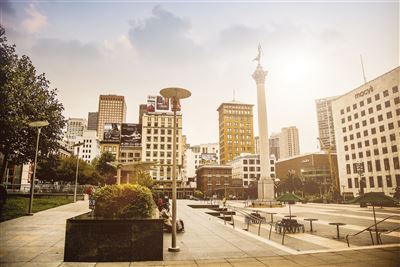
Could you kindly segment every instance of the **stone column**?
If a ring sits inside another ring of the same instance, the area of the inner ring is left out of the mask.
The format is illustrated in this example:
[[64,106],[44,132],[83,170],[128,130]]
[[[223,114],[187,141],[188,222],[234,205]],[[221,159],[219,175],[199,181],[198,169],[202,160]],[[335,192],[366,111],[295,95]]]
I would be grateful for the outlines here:
[[259,132],[260,160],[261,176],[258,182],[258,200],[266,201],[270,201],[274,199],[274,184],[272,179],[270,176],[270,170],[269,147],[268,131],[267,118],[266,103],[265,90],[265,78],[268,72],[263,70],[262,66],[258,63],[257,67],[255,71],[252,76],[256,83],[257,87],[257,101],[258,123]]

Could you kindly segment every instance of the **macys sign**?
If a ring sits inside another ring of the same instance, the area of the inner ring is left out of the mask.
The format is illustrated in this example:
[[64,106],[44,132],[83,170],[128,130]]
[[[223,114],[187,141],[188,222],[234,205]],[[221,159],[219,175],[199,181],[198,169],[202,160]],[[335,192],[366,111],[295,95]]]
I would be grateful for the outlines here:
[[356,99],[360,97],[362,97],[373,92],[373,88],[371,85],[369,88],[362,90],[362,91],[355,94],[355,99]]

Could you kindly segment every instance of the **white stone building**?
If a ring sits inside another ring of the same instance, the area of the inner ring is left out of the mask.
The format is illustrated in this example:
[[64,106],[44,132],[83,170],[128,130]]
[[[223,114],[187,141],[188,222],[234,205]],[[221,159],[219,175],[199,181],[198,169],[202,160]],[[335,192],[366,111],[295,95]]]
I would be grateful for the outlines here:
[[399,162],[400,136],[400,104],[399,83],[400,67],[386,73],[343,95],[332,103],[332,107],[337,148],[340,185],[340,190],[357,196],[360,191],[360,185],[363,184],[364,192],[383,192],[389,195],[393,195],[396,185],[400,186],[400,166]]
[[[164,183],[169,186],[172,179],[172,160],[173,156],[172,152],[173,132],[173,115],[170,113],[149,113],[143,114],[142,121],[142,160],[156,162],[158,163],[150,173],[154,179],[161,184]],[[177,114],[176,152],[177,168],[177,179],[178,185],[181,185],[183,181],[182,170],[183,166],[182,162],[183,148],[182,144],[183,140],[182,133],[182,116]]]
[[[88,163],[89,163],[95,158],[99,156],[100,156],[100,146],[96,130],[85,130],[84,132],[83,130],[83,135],[76,140],[81,143],[82,141],[83,145],[79,147],[79,158],[83,160]],[[74,155],[78,154],[77,153],[77,147],[74,147]]]
[[[260,169],[260,162],[259,155],[253,154],[242,153],[241,155],[237,157],[233,160],[228,163],[228,165],[232,166],[232,179],[243,179],[243,188],[247,188],[252,181],[256,182],[258,178],[259,179],[261,174]],[[273,180],[275,177],[275,159],[272,155],[269,160],[270,160],[270,175]]]

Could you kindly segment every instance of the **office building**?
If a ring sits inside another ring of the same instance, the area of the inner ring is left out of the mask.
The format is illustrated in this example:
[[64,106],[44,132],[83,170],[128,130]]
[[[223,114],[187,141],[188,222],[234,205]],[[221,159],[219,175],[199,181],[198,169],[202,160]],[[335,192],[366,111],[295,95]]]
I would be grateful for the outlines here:
[[316,105],[317,117],[319,137],[322,145],[320,148],[323,151],[328,151],[336,153],[336,147],[334,127],[332,112],[332,101],[338,98],[337,95],[336,97],[332,97],[320,99],[315,100]]
[[252,112],[253,105],[245,104],[236,101],[232,101],[227,103],[222,103],[217,110],[219,113],[219,132],[220,160],[221,164],[224,164],[238,156],[242,153],[249,153],[254,154],[255,150],[254,142],[253,121],[253,110]]
[[100,141],[102,141],[103,137],[105,124],[115,123],[120,124],[125,122],[126,118],[126,105],[125,101],[124,96],[112,95],[100,95],[99,100],[98,116],[97,135]]
[[396,187],[400,185],[400,166],[399,162],[400,134],[400,101],[399,84],[400,66],[376,78],[341,96],[332,102],[332,107],[338,158],[341,191],[356,196],[361,192],[383,192],[388,195],[392,195]]
[[[77,139],[77,141],[83,143],[79,148],[79,158],[83,160],[88,163],[89,163],[95,158],[99,156],[100,156],[100,145],[98,140],[97,135],[95,130],[85,130],[82,136]],[[74,147],[74,155],[78,154],[77,153],[77,147]]]
[[147,113],[147,104],[140,104],[139,107],[139,124],[142,124],[142,119],[143,115]]
[[67,121],[67,130],[65,134],[66,139],[71,142],[75,142],[76,138],[82,136],[84,131],[87,127],[87,123],[86,119],[82,118],[69,118]]
[[[317,193],[324,194],[334,190],[334,187],[338,179],[338,167],[336,154],[329,155],[325,153],[322,152],[318,153],[310,153],[299,155],[285,159],[281,159],[275,163],[276,171],[276,177],[282,181],[288,179],[289,171],[295,177],[299,178],[303,183],[305,182],[312,181],[316,183],[318,188],[310,188],[306,189],[306,193]],[[296,188],[296,191],[300,191],[304,188]]]
[[[157,162],[158,164],[150,173],[155,181],[160,185],[170,187],[172,182],[172,162],[173,156],[172,152],[173,124],[173,115],[170,113],[150,113],[143,114],[142,127],[142,160],[144,161]],[[178,114],[177,119],[176,146],[177,174],[177,183],[180,187],[184,181],[182,175],[182,166],[183,153],[182,144],[183,140],[182,133],[182,115]]]
[[93,130],[97,131],[98,119],[98,112],[89,112],[88,115],[88,124],[87,129],[89,130]]
[[185,153],[186,165],[186,173],[188,178],[196,177],[196,171],[200,165],[219,165],[219,143],[206,143],[208,144],[203,144],[192,146],[186,149]]
[[[242,180],[242,186],[247,189],[252,181],[256,185],[259,178],[260,179],[261,174],[260,167],[260,159],[259,155],[253,154],[248,154],[244,153],[228,163],[232,168],[232,179],[238,179]],[[270,176],[273,180],[275,177],[275,157],[270,157]]]
[[299,135],[298,130],[295,126],[292,126],[288,127],[283,127],[279,136],[279,148],[280,154],[278,158],[283,159],[295,156],[300,154]]

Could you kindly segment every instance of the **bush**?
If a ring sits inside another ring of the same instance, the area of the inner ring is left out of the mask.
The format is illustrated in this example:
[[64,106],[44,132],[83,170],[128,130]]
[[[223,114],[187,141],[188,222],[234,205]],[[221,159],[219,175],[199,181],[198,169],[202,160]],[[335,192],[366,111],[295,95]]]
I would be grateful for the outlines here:
[[194,192],[194,196],[197,198],[202,199],[204,195],[203,192],[199,191],[200,190],[195,190]]
[[122,185],[113,185],[105,186],[96,191],[94,197],[96,202],[94,212],[96,217],[111,218],[148,218],[152,216],[155,206],[150,189],[146,187],[136,184],[124,184]]

